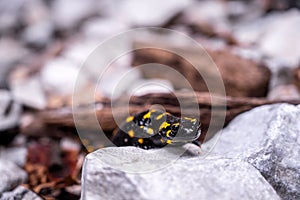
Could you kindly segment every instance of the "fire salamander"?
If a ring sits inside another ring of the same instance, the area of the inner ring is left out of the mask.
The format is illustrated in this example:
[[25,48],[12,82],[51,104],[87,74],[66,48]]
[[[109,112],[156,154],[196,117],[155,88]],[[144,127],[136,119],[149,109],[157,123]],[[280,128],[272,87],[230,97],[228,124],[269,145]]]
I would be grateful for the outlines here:
[[192,142],[200,146],[200,145],[197,139],[200,135],[200,124],[199,120],[192,118],[185,117],[181,118],[176,117],[167,112],[163,112],[158,110],[147,110],[142,112],[135,115],[129,116],[124,124],[118,129],[116,133],[113,137],[112,142],[117,146],[134,146],[139,147],[144,149],[159,148],[163,147],[169,144],[180,144],[188,142]]

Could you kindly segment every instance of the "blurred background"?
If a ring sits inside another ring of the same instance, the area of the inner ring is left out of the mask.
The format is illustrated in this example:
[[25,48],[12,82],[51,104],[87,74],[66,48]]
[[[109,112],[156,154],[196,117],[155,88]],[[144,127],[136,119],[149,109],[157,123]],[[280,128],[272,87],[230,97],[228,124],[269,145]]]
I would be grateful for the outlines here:
[[[41,127],[38,113],[51,109],[59,109],[62,113],[64,108],[72,105],[72,97],[78,74],[87,72],[87,78],[81,89],[82,100],[80,104],[92,103],[95,99],[85,99],[85,92],[97,88],[95,92],[96,101],[112,97],[114,89],[118,84],[117,98],[127,94],[143,95],[149,93],[160,93],[180,90],[185,88],[177,78],[171,74],[151,73],[146,70],[137,70],[127,76],[122,85],[118,85],[124,74],[136,66],[147,63],[156,62],[170,66],[180,72],[189,81],[195,91],[208,91],[204,81],[184,59],[166,52],[157,50],[143,50],[134,52],[125,56],[113,63],[102,79],[101,84],[98,83],[92,73],[103,70],[104,66],[92,65],[84,72],[80,71],[88,57],[100,44],[111,37],[133,28],[152,27],[168,28],[184,34],[192,38],[203,46],[217,66],[223,79],[227,96],[236,97],[259,97],[271,100],[283,100],[300,99],[299,89],[300,85],[300,0],[247,0],[243,1],[233,0],[170,0],[166,1],[154,0],[149,1],[133,0],[122,1],[116,0],[0,0],[0,144],[0,157],[13,162],[25,170],[29,178],[24,185],[47,199],[79,199],[80,193],[79,175],[83,158],[87,152],[81,144],[73,130]],[[141,36],[137,38],[130,38],[123,43],[115,44],[114,48],[129,48],[147,43],[155,43],[164,47],[189,53],[193,59],[205,68],[211,67],[212,63],[207,63],[203,57],[195,54],[188,44],[183,44],[171,36],[150,32],[147,36]],[[211,81],[218,75],[211,73]]]

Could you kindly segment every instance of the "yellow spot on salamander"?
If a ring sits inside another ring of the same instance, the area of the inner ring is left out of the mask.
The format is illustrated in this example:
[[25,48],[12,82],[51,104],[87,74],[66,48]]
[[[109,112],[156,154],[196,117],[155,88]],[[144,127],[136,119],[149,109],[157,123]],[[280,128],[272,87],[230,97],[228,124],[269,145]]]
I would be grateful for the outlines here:
[[173,142],[171,140],[167,140],[166,142],[167,144],[171,144]]
[[148,128],[147,131],[148,134],[152,135],[154,132],[155,131],[151,128]]
[[166,113],[163,113],[159,115],[156,117],[156,121],[157,120],[161,119],[165,114],[166,116]]
[[163,122],[160,127],[159,129],[166,128],[169,126],[170,126],[170,124],[166,122]]
[[170,137],[171,130],[169,130],[166,132],[166,136],[169,137]]
[[144,141],[143,138],[139,138],[138,141],[138,143],[143,144]]
[[174,123],[173,126],[176,126],[174,127],[181,125],[178,123]]
[[196,122],[196,119],[194,118],[184,117],[184,119],[186,119],[192,122]]
[[165,140],[161,139],[160,140],[161,143],[165,143]]
[[134,118],[134,116],[130,116],[126,118],[126,122],[131,122]]
[[150,118],[151,114],[150,110],[149,112],[148,112],[142,117],[145,119]]
[[133,138],[134,136],[134,131],[133,130],[129,130],[128,133],[129,137]]

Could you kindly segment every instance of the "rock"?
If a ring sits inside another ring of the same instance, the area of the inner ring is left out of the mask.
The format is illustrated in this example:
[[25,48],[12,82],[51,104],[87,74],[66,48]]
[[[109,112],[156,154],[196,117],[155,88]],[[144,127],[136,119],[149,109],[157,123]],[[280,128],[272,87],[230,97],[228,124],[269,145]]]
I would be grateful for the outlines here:
[[229,22],[227,19],[227,10],[226,5],[224,2],[218,1],[195,1],[195,2],[186,8],[183,12],[183,17],[184,23],[193,24],[195,25],[200,24],[213,24],[213,28],[214,28],[218,31],[228,31],[230,30],[229,26]]
[[27,149],[24,147],[10,147],[8,148],[0,147],[0,159],[5,160],[12,162],[21,167],[23,167],[25,165],[27,156]]
[[43,21],[38,23],[37,23],[27,27],[26,28],[23,33],[22,36],[22,38],[27,44],[32,45],[39,47],[43,47],[48,44],[51,40],[53,31],[54,31],[54,27],[51,21]]
[[51,15],[56,26],[60,29],[69,29],[73,28],[83,21],[85,19],[94,14],[96,11],[97,5],[96,7],[94,6],[96,2],[94,0],[78,1],[75,2],[71,0],[55,0],[52,5],[51,10]]
[[106,39],[122,32],[128,29],[129,29],[129,25],[119,20],[112,18],[94,18],[96,19],[91,19],[86,21],[83,25],[82,29],[86,38],[93,38],[105,40]]
[[298,36],[300,24],[300,10],[290,10],[290,11],[280,14],[275,15],[273,21],[269,25],[266,31],[260,41],[259,45],[262,51],[268,56],[279,58],[287,63],[291,65],[295,65],[295,66],[299,63],[300,59],[300,40]]
[[72,94],[74,89],[75,84],[77,79],[77,76],[79,72],[78,66],[73,62],[69,60],[62,58],[58,58],[51,60],[45,64],[41,71],[41,80],[42,84],[46,90],[52,93],[56,94],[65,95]]
[[[121,61],[119,64],[117,63],[106,70],[101,77],[97,86],[97,89],[105,96],[111,98],[117,98],[126,93],[137,81],[141,79],[141,74],[139,70],[129,68],[128,66],[124,66]],[[127,61],[123,62],[126,63]]]
[[23,12],[21,13],[22,21],[26,26],[21,36],[24,42],[35,47],[44,47],[51,40],[52,34],[54,30],[54,25],[50,18],[51,14],[49,9],[46,4],[43,0],[30,0],[25,4],[24,5]]
[[292,68],[289,66],[288,66],[283,62],[277,59],[273,59],[275,58],[271,59],[264,60],[265,65],[270,69],[272,75],[271,78],[269,86],[270,91],[271,90],[279,86],[283,85],[287,85],[292,84],[293,78],[293,68]]
[[40,77],[36,75],[31,76],[29,75],[27,70],[21,67],[13,71],[10,76],[9,81],[9,85],[15,100],[22,104],[35,109],[40,109],[40,110],[45,108],[47,104],[45,93],[41,84]]
[[257,0],[256,2],[267,12],[273,11],[276,10],[286,10],[292,8],[300,8],[300,3],[299,1],[289,0],[285,1],[277,0],[267,0],[261,1]]
[[27,176],[26,172],[21,169],[13,163],[9,161],[5,160],[0,160],[0,174],[1,178],[0,185],[0,193],[13,189],[13,188],[22,183],[25,183]]
[[82,66],[88,57],[92,52],[100,43],[100,41],[92,39],[87,39],[89,40],[84,40],[74,43],[73,44],[68,46],[63,53],[63,56],[72,61],[78,63],[78,66]]
[[18,62],[22,59],[29,54],[28,50],[24,48],[21,44],[14,40],[14,39],[6,37],[2,37],[0,41],[0,87],[8,86],[5,84],[7,84],[6,80],[9,73],[12,69],[14,64]]
[[150,93],[170,93],[174,91],[174,89],[171,82],[167,80],[159,79],[138,79],[140,80],[136,80],[131,86],[129,90],[127,90],[127,94],[131,96],[139,96],[144,95]]
[[285,12],[274,12],[264,17],[257,20],[253,20],[249,22],[240,23],[234,27],[234,34],[237,39],[241,42],[247,44],[252,44],[258,47],[256,51],[261,51],[266,57],[275,58],[282,62],[286,65],[290,67],[296,67],[300,60],[300,49],[299,51],[300,44],[300,40],[298,36],[299,29],[300,25],[300,10],[292,9]]
[[16,27],[15,26],[18,24],[19,17],[19,13],[22,7],[25,3],[25,0],[13,0],[9,2],[5,1],[6,0],[1,0],[0,3],[0,32],[4,32]]
[[0,193],[0,200],[41,200],[43,199],[36,194],[30,190],[22,186],[18,186],[18,187],[14,189],[14,190],[10,192],[6,192],[1,195]]
[[300,126],[299,122],[300,114],[300,107],[287,104],[276,104],[274,105],[268,105],[256,108],[235,118],[222,132],[218,142],[212,152],[230,158],[235,158],[242,159],[250,163],[261,172],[261,173],[274,188],[283,199],[299,199],[300,195],[300,163],[299,159],[300,155]]
[[[191,4],[192,0],[185,0],[179,1],[173,0],[165,1],[153,0],[150,2],[145,3],[141,1],[137,0],[129,0],[127,1],[123,1],[120,6],[120,10],[115,12],[120,20],[131,23],[134,26],[158,26],[162,25],[185,8],[186,7]],[[155,11],[155,15],[153,14]]]
[[[224,200],[228,199],[280,199],[273,189],[254,167],[245,162],[238,160],[225,159],[213,157],[208,157],[204,159],[200,157],[183,157],[164,163],[164,159],[160,157],[162,152],[155,151],[147,151],[132,147],[117,148],[113,147],[102,149],[88,155],[84,163],[82,181],[82,200],[93,199],[170,199],[220,199]],[[149,171],[142,171],[147,168],[151,170]],[[165,166],[160,166],[163,162]],[[150,164],[153,168],[148,168]]]
[[21,105],[13,101],[11,94],[8,91],[4,90],[0,90],[0,144],[6,144],[10,142],[15,136],[18,132],[18,130],[21,114]]
[[253,20],[255,20],[260,17],[264,14],[264,10],[261,7],[257,6],[257,2],[253,1],[228,1],[230,2],[226,2],[226,9],[228,19],[229,17],[230,22],[236,23],[239,22],[243,22]]
[[288,84],[290,85],[284,85],[278,86],[269,91],[268,96],[267,98],[271,100],[277,100],[275,99],[286,100],[293,100],[300,99],[300,95],[299,91],[298,91],[296,86],[292,84]]

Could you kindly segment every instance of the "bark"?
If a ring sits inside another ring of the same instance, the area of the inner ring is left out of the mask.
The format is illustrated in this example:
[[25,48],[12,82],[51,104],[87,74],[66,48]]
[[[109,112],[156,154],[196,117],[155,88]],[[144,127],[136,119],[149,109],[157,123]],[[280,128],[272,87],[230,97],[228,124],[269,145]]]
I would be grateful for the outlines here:
[[[73,114],[77,113],[76,127],[82,129],[97,131],[100,127],[93,122],[93,117],[96,113],[97,118],[103,131],[110,133],[117,128],[116,121],[122,121],[128,116],[128,109],[131,114],[143,111],[150,108],[151,105],[158,104],[164,107],[167,111],[176,116],[181,116],[181,108],[178,101],[179,98],[182,106],[183,105],[184,116],[192,117],[200,114],[201,128],[202,132],[200,140],[209,139],[216,131],[225,126],[234,118],[241,113],[262,105],[287,102],[295,105],[300,104],[300,100],[290,101],[270,101],[266,99],[256,98],[242,98],[232,97],[212,96],[208,93],[195,93],[195,96],[189,92],[172,94],[168,93],[160,94],[149,94],[142,96],[134,96],[130,98],[129,106],[124,103],[128,100],[124,97],[117,100],[114,104],[113,109],[115,109],[116,113],[115,117],[113,116],[111,103],[109,99],[103,99],[93,105],[88,105],[78,106],[73,111],[71,107],[44,111],[39,113],[39,117],[42,122],[43,123],[49,126],[75,127]],[[214,110],[214,116],[211,120],[212,110]],[[199,110],[195,109],[195,104],[200,108]],[[209,126],[211,126],[211,130],[207,133]]]

